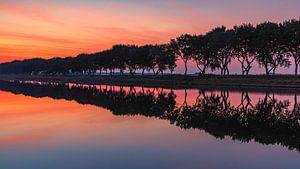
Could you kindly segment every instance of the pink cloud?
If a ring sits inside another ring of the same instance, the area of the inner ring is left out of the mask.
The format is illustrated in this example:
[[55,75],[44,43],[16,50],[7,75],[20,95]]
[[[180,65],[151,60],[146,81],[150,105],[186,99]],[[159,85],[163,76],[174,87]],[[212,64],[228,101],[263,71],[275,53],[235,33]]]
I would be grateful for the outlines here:
[[39,6],[27,5],[26,6],[24,5],[11,4],[9,3],[1,2],[0,9],[3,13],[4,12],[20,16],[24,16],[28,17],[42,21],[52,22],[55,23],[61,23],[61,22],[55,15],[48,11],[46,12],[47,9],[44,8]]

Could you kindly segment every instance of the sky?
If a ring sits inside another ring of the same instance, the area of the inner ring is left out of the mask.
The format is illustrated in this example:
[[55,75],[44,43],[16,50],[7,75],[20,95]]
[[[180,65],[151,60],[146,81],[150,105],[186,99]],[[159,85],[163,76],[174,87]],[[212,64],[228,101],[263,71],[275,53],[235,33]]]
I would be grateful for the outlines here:
[[199,34],[203,34],[217,26],[224,25],[229,28],[244,23],[249,23],[256,24],[260,22],[268,21],[281,22],[288,19],[296,18],[300,18],[300,0],[202,0],[112,0],[4,0],[0,0],[0,62],[11,61],[17,59],[34,58],[39,57],[43,58],[75,56],[81,53],[91,53],[110,48],[113,44],[138,44],[136,45],[166,43],[172,38],[174,38],[184,33]]

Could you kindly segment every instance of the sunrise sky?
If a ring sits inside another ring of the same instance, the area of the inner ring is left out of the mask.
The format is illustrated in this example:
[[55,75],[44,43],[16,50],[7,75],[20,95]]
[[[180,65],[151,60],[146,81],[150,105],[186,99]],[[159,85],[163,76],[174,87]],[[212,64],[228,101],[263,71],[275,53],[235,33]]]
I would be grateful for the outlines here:
[[172,38],[184,33],[200,34],[208,31],[216,26],[223,25],[230,27],[236,24],[247,23],[255,23],[266,21],[273,21],[280,22],[288,19],[300,17],[300,0],[203,0],[110,0],[0,0],[0,62],[9,61],[16,59],[39,57],[47,58],[57,56],[75,56],[80,53],[89,53],[98,51],[109,48],[114,44],[130,44],[163,43],[167,42]]

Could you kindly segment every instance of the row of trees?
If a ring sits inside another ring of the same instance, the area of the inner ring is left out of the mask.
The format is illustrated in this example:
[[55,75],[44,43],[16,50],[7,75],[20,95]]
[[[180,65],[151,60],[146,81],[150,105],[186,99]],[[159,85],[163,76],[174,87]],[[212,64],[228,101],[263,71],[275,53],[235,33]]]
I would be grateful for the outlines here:
[[117,70],[122,74],[126,71],[130,72],[131,75],[135,74],[137,70],[141,70],[143,75],[147,71],[151,71],[155,74],[163,73],[168,68],[172,73],[176,67],[176,55],[170,50],[169,45],[147,45],[143,46],[129,45],[114,45],[112,49],[92,54],[81,54],[74,58],[69,57],[65,58],[41,59],[30,59],[22,61],[16,61],[8,63],[4,63],[0,65],[0,73],[37,73],[41,72],[46,73],[63,73],[63,74],[71,72],[76,73],[94,73],[98,71],[102,74],[102,71],[113,73]]
[[297,75],[300,62],[300,20],[290,20],[280,24],[268,22],[262,23],[255,26],[247,24],[236,26],[232,29],[227,29],[224,26],[216,28],[204,35],[192,35],[186,34],[170,41],[170,43],[161,45],[147,45],[143,46],[129,45],[117,45],[108,50],[93,54],[82,54],[74,58],[69,57],[65,58],[55,58],[47,60],[43,59],[33,59],[21,61],[16,61],[9,63],[0,64],[0,73],[35,73],[40,72],[51,73],[86,72],[90,73],[103,71],[112,73],[117,70],[122,74],[126,71],[133,75],[136,71],[147,72],[151,71],[155,74],[163,74],[165,70],[173,72],[176,67],[176,60],[180,59],[183,61],[185,68],[184,74],[187,75],[189,61],[194,61],[199,69],[199,74],[206,74],[207,70],[215,71],[219,70],[222,75],[229,75],[229,66],[233,59],[237,59],[241,66],[241,71],[242,75],[248,75],[256,61],[264,70],[266,74],[275,74],[278,67],[290,67],[293,63],[295,66],[295,75]]
[[275,74],[278,67],[288,67],[292,64],[290,58],[292,58],[295,65],[295,75],[297,75],[299,63],[300,63],[300,20],[290,20],[280,24],[268,22],[257,25],[256,27],[250,24],[245,24],[238,26],[236,26],[232,29],[226,29],[224,26],[216,28],[204,35],[183,35],[176,39],[171,41],[171,46],[175,47],[176,54],[182,59],[185,64],[185,74],[187,74],[187,64],[189,60],[193,60],[196,64],[201,74],[205,74],[207,69],[209,68],[213,71],[219,69],[222,75],[229,75],[229,65],[233,59],[237,59],[241,65],[241,69],[242,75],[248,75],[255,61],[262,67],[264,68],[267,75],[271,73]]

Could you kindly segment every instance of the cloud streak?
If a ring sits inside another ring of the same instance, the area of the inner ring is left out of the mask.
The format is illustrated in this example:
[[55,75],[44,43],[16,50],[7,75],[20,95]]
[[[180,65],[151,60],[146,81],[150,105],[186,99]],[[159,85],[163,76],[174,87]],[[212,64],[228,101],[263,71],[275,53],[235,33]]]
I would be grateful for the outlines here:
[[1,12],[19,16],[20,17],[25,17],[30,18],[41,21],[41,22],[45,22],[62,23],[62,21],[57,18],[52,12],[46,10],[48,10],[48,9],[44,7],[45,8],[33,5],[27,5],[13,4],[4,2],[2,3],[1,1],[0,10]]
[[0,36],[14,39],[21,39],[37,41],[47,42],[54,43],[66,44],[70,44],[79,43],[76,40],[60,38],[58,37],[51,37],[39,35],[29,34],[17,32],[0,32]]

